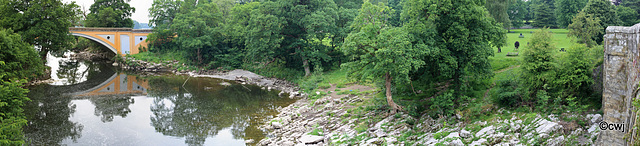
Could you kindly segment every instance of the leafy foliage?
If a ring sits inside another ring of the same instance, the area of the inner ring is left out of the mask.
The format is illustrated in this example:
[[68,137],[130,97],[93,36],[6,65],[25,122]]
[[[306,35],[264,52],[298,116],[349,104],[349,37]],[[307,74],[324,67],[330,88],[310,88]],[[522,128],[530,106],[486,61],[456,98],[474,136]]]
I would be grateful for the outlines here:
[[553,55],[553,51],[555,48],[551,42],[551,35],[546,29],[542,29],[535,32],[532,38],[531,38],[529,47],[524,49],[523,53],[521,81],[523,87],[526,88],[525,97],[530,97],[525,99],[522,101],[526,104],[532,105],[536,99],[532,99],[531,97],[536,97],[541,90],[545,90],[545,86],[552,83],[552,79],[554,78],[556,74],[555,69],[556,65],[554,61]]
[[79,18],[75,17],[80,13],[79,8],[75,3],[62,3],[61,0],[50,0],[46,1],[34,0],[4,0],[0,2],[0,17],[0,27],[5,28],[10,28],[22,36],[22,40],[32,45],[39,46],[42,50],[38,53],[43,60],[50,51],[55,54],[59,54],[68,48],[73,37],[68,35],[69,31],[68,28],[72,26],[72,22]]
[[86,25],[89,27],[110,27],[119,28],[123,27],[128,28],[132,28],[134,25],[133,20],[129,17],[135,12],[135,8],[127,4],[132,0],[96,0],[89,8],[90,12],[87,16]]
[[32,46],[26,43],[21,40],[21,36],[12,32],[12,30],[8,30],[0,28],[0,61],[3,61],[3,63],[0,67],[0,73],[4,74],[0,79],[7,81],[10,79],[22,79],[33,80],[41,76],[45,68],[42,60],[40,60],[36,51]]
[[555,13],[557,17],[557,25],[560,27],[568,27],[568,25],[572,23],[572,20],[575,16],[577,14],[584,8],[588,0],[555,0],[555,7],[556,5]]
[[639,22],[638,17],[639,16],[637,11],[625,6],[617,6],[616,12],[622,22],[622,25],[625,26],[630,26],[634,25]]
[[[579,100],[585,102],[592,99],[587,98],[594,92],[591,89],[591,85],[593,84],[592,73],[596,59],[591,55],[592,49],[583,45],[575,45],[568,49],[567,52],[560,57],[560,61],[558,64],[562,67],[559,68],[557,77],[555,81],[557,86],[556,88],[560,89],[561,97],[579,97]],[[593,100],[599,100],[598,98]]]
[[534,15],[534,22],[531,24],[535,27],[555,27],[556,18],[555,15],[554,11],[555,7],[553,1],[554,0],[540,0],[535,2],[533,6],[535,12]]
[[513,0],[513,2],[510,2],[508,8],[507,12],[509,17],[509,19],[511,22],[511,27],[518,28],[519,28],[524,25],[525,16],[527,15],[528,11],[527,6],[525,1],[521,0]]
[[573,36],[578,38],[578,42],[581,43],[585,44],[588,46],[592,46],[597,45],[597,39],[602,38],[601,31],[603,29],[601,25],[599,17],[595,17],[591,14],[587,14],[583,12],[580,12],[577,16],[572,19],[573,23],[569,25],[568,30],[569,28],[569,36]]
[[498,23],[502,23],[503,24],[503,28],[509,28],[511,24],[508,13],[509,0],[488,0],[485,4],[486,9],[488,10],[491,17],[495,19]]
[[[612,5],[610,1],[606,0],[589,0],[589,1],[585,7],[582,11],[586,14],[594,15],[592,16],[600,20],[600,24],[602,28],[597,35],[598,36],[604,36],[606,27],[611,26],[615,26],[619,24],[621,22],[619,18],[616,14],[616,9],[614,5]],[[602,44],[603,38],[601,37],[597,37],[596,39],[596,43],[601,44]]]
[[354,31],[348,35],[342,48],[344,54],[353,60],[344,64],[341,67],[348,69],[351,77],[358,77],[359,80],[366,80],[371,77],[376,78],[385,76],[385,81],[387,101],[390,106],[395,109],[401,109],[393,101],[391,95],[391,81],[394,77],[396,82],[409,80],[408,74],[413,71],[417,70],[420,66],[424,65],[424,61],[419,60],[426,52],[417,48],[413,48],[409,39],[409,35],[404,29],[390,26],[388,19],[395,11],[381,3],[374,5],[366,1],[360,10],[360,14],[356,17],[352,26]]

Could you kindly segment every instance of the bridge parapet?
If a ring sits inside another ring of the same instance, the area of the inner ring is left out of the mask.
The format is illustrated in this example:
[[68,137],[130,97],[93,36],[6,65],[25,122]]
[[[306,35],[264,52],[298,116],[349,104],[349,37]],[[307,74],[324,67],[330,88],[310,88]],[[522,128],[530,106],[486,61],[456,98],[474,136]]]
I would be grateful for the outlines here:
[[140,52],[139,48],[143,48],[147,47],[146,39],[148,34],[152,33],[152,29],[142,29],[120,28],[100,28],[78,27],[72,27],[68,29],[72,35],[87,38],[97,42],[105,46],[115,53],[123,56],[127,54],[136,54]]

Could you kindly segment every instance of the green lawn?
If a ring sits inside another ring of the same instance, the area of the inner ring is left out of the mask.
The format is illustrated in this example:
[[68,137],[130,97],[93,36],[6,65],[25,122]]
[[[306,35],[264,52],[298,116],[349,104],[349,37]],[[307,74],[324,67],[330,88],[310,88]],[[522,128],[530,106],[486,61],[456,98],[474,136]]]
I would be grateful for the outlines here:
[[[508,52],[516,52],[515,49],[514,44],[517,40],[520,44],[519,50],[517,52],[521,53],[524,48],[528,47],[527,43],[528,43],[533,34],[537,29],[512,29],[510,33],[507,33],[507,45],[502,48],[502,53],[497,53],[497,48],[494,48],[495,56],[491,57],[489,56],[493,71],[498,71],[509,67],[518,65],[521,60],[521,55],[513,57],[514,56],[506,56]],[[570,47],[575,42],[567,36],[569,30],[565,29],[549,29],[553,34],[554,39],[553,40],[554,45],[558,51],[562,48],[566,49]],[[521,32],[524,38],[518,38]]]

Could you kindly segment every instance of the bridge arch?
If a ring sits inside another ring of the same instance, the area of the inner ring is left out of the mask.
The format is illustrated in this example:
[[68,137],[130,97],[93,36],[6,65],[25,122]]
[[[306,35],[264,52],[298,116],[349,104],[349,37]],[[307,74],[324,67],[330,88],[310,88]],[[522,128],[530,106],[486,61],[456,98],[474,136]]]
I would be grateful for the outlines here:
[[88,35],[80,33],[70,33],[74,36],[77,36],[89,39],[99,43],[108,48],[113,52],[116,54],[119,54],[115,47],[104,41],[98,38]]

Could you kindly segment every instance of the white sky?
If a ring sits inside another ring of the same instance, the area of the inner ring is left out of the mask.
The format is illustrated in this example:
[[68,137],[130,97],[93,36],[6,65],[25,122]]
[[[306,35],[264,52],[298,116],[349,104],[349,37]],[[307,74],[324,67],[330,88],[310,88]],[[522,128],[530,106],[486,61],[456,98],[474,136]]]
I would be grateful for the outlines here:
[[[132,15],[132,19],[137,21],[141,23],[148,23],[149,21],[149,16],[148,10],[151,6],[153,2],[153,0],[131,0],[130,5],[130,6],[135,7],[136,11]],[[94,3],[94,0],[61,0],[65,3],[69,3],[73,1],[75,1],[77,5],[78,5],[82,8],[80,9],[86,9],[88,12],[89,7]]]

